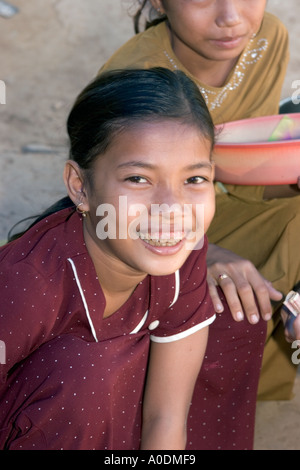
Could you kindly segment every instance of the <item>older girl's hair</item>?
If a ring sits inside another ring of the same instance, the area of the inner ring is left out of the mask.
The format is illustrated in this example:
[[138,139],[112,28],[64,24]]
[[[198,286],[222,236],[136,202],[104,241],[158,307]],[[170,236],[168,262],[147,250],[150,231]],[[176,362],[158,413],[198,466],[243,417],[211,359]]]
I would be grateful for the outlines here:
[[[104,73],[91,82],[78,96],[67,119],[67,129],[70,143],[69,158],[77,162],[83,171],[87,183],[92,185],[93,179],[93,165],[96,159],[102,156],[112,143],[115,136],[129,128],[142,122],[162,122],[168,120],[175,120],[183,124],[192,126],[206,139],[211,143],[213,149],[215,135],[213,123],[205,102],[197,86],[182,71],[173,71],[159,67],[145,70],[140,69],[117,70]],[[74,205],[70,198],[65,197],[53,205],[34,221],[30,227],[42,219],[57,211]],[[22,234],[13,235],[10,231],[9,240],[17,238]]]

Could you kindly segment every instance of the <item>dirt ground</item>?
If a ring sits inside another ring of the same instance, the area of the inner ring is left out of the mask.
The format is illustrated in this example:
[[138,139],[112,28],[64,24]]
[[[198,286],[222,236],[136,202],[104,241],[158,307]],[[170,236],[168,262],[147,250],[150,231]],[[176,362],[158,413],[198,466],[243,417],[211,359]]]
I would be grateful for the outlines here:
[[[22,218],[39,213],[57,199],[65,195],[61,174],[67,154],[67,142],[65,128],[66,117],[76,95],[93,77],[99,68],[122,43],[133,35],[132,21],[127,10],[134,4],[133,0],[14,0],[13,4],[19,9],[18,13],[9,19],[0,16],[0,79],[6,84],[6,103],[0,105],[0,240],[5,238],[10,227]],[[300,415],[300,385],[298,379],[296,399],[287,403],[274,402],[260,405],[258,411],[256,448],[300,449],[299,419]],[[299,39],[297,31],[300,8],[299,0],[268,0],[268,10],[278,15],[288,28],[291,42],[291,59],[281,98],[289,97],[293,92],[292,83],[300,79]]]

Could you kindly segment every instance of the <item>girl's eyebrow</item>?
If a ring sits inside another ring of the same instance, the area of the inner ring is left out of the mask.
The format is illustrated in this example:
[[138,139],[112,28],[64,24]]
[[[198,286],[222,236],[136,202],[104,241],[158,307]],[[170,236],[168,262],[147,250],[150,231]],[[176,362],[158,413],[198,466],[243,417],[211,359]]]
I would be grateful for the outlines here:
[[[128,161],[130,162],[126,162],[119,164],[117,168],[137,167],[142,168],[154,169],[158,168],[158,166],[153,164],[141,161]],[[200,161],[202,162],[198,162],[195,164],[184,167],[183,170],[192,171],[198,169],[207,168],[212,169],[214,165],[210,162],[204,161]]]
[[211,162],[203,161],[192,165],[190,165],[184,168],[185,170],[192,171],[198,169],[206,168],[211,169],[213,168],[213,163]]
[[156,168],[156,166],[152,164],[141,161],[128,161],[130,162],[126,162],[119,164],[117,168],[135,167],[145,168],[154,169]]

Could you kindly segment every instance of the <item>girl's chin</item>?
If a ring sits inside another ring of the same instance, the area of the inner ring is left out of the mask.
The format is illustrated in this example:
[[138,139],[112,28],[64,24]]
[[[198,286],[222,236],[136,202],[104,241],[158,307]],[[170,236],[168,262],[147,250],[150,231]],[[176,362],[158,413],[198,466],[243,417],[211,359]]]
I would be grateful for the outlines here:
[[143,271],[154,276],[163,276],[172,274],[176,271],[181,268],[192,251],[187,248],[186,240],[182,240],[174,245],[170,246],[164,246],[154,245],[142,240],[141,241],[143,248],[144,254],[141,254],[141,258],[143,266]]

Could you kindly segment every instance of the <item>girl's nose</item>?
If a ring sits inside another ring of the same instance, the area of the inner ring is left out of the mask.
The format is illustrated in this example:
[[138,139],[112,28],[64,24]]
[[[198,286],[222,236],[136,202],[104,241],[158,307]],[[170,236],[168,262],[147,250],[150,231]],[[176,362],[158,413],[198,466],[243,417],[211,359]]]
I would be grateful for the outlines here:
[[175,187],[171,186],[163,185],[156,189],[155,195],[153,199],[153,203],[161,206],[164,207],[166,212],[168,212],[169,208],[173,206],[173,210],[177,211],[175,209],[181,207],[182,203],[182,199],[177,187],[173,188]]
[[170,220],[170,218],[174,221],[177,219],[181,219],[183,214],[183,206],[182,199],[178,190],[178,188],[168,187],[164,186],[157,189],[151,205],[151,216],[153,217],[158,216],[163,219]]
[[222,28],[229,28],[238,25],[241,21],[239,5],[240,0],[222,0],[218,2],[220,6],[216,21],[217,25]]

